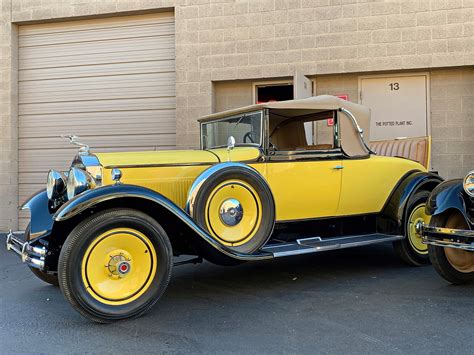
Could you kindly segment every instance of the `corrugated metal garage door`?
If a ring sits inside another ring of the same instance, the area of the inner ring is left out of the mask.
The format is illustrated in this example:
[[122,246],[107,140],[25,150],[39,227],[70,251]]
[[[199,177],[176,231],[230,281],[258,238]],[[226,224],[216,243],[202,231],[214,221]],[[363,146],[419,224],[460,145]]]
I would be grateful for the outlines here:
[[[174,17],[171,12],[136,16],[129,16],[22,26],[19,29],[19,199],[20,203],[37,190],[44,188],[47,171],[51,168],[63,170],[68,168],[77,150],[59,136],[74,133],[93,148],[101,151],[120,150],[146,150],[165,149],[175,146],[175,58]],[[24,227],[25,219],[20,217],[20,226]]]

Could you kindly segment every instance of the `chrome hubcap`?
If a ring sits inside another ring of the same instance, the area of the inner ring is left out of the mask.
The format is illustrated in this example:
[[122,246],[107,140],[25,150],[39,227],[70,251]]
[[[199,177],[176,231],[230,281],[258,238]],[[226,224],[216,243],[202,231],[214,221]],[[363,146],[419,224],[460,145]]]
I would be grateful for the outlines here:
[[110,258],[106,266],[106,271],[110,277],[116,278],[116,277],[120,278],[124,276],[130,272],[131,268],[131,257],[125,251],[121,251],[117,254],[110,255]]
[[226,200],[222,203],[220,207],[219,214],[221,221],[225,224],[229,226],[234,226],[238,224],[242,219],[243,215],[243,211],[242,207],[240,203],[237,199],[232,198]]
[[422,233],[422,229],[424,224],[423,220],[420,220],[416,222],[415,226],[415,230],[417,234],[421,234]]

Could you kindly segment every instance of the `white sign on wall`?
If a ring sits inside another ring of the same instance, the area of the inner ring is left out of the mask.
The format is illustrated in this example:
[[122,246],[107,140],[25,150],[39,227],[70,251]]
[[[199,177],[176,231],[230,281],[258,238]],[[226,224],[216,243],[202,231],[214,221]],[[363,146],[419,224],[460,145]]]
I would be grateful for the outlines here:
[[389,76],[379,77],[362,77],[359,82],[360,102],[371,109],[371,116],[370,139],[372,141],[398,138],[403,137],[411,137],[426,136],[429,134],[428,125],[428,77],[424,74],[416,74],[412,75]]

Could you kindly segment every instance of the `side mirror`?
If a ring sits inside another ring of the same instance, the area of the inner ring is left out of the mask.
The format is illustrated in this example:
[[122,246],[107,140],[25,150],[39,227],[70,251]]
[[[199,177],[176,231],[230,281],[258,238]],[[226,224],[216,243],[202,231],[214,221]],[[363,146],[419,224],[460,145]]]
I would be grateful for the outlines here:
[[231,161],[230,154],[230,152],[233,148],[234,150],[235,144],[236,142],[234,137],[233,136],[229,136],[227,141],[227,145],[228,161]]
[[229,136],[227,142],[227,149],[230,153],[230,150],[234,149],[235,145],[236,142],[234,137],[233,136]]

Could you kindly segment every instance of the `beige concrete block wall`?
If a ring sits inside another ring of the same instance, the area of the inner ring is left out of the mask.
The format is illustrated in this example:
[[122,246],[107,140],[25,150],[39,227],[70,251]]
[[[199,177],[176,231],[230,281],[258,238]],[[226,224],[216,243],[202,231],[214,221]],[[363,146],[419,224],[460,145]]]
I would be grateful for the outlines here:
[[338,1],[334,0],[313,1],[295,0],[254,0],[224,1],[189,0],[186,7],[176,7],[177,29],[178,101],[186,105],[186,109],[178,110],[178,124],[183,130],[178,133],[178,146],[197,146],[197,124],[193,121],[197,115],[209,112],[213,106],[212,99],[202,95],[210,90],[209,81],[220,81],[271,78],[292,76],[297,69],[308,75],[317,75],[396,70],[425,69],[441,67],[474,65],[474,2],[462,0],[396,0],[361,1],[353,0]]
[[438,70],[431,71],[431,121],[433,144],[433,167],[440,170],[443,176],[449,178],[456,178],[465,176],[469,171],[474,170],[474,67],[460,69]]

